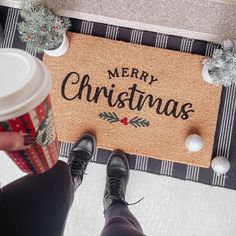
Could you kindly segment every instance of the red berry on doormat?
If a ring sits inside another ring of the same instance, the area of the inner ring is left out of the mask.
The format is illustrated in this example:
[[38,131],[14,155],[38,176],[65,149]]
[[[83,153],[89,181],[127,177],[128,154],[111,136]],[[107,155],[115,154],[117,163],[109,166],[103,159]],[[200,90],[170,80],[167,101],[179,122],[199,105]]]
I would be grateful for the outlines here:
[[128,125],[128,118],[126,117],[123,118],[119,121],[125,125]]

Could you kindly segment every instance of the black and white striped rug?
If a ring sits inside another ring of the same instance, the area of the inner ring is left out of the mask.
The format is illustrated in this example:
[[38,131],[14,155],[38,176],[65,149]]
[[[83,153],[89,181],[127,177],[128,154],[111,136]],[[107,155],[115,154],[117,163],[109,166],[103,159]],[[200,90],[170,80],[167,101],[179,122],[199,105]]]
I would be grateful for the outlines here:
[[[137,155],[128,155],[131,169],[169,176],[185,180],[193,181],[215,186],[219,186],[231,189],[236,189],[236,122],[235,118],[236,98],[236,89],[234,85],[230,87],[223,88],[221,98],[221,102],[214,144],[213,157],[221,155],[229,159],[231,164],[231,168],[227,175],[217,176],[210,168],[208,169],[166,161],[159,160]],[[211,56],[213,49],[220,46],[214,43],[158,33],[110,25],[94,22],[85,21],[78,19],[72,19],[72,26],[70,31],[102,37],[106,38],[155,47],[163,48],[202,55]],[[19,34],[16,28],[16,24],[20,19],[18,9],[3,7],[0,6],[0,19],[3,27],[5,36],[1,47],[9,48],[10,47],[19,48],[25,50],[41,59],[43,54],[37,54],[33,51],[28,49],[25,45],[19,38]],[[93,161],[99,163],[106,164],[108,158],[111,152],[110,150],[97,149],[97,154]],[[73,144],[62,142],[61,149],[61,156],[67,157]]]

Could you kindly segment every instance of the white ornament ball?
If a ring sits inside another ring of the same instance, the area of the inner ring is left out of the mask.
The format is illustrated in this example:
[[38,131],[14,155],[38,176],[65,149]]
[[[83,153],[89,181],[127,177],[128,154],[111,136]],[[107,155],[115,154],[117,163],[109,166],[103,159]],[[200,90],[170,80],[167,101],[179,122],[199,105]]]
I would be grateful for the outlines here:
[[230,163],[227,158],[226,158],[222,156],[217,156],[219,157],[215,157],[212,161],[211,166],[214,171],[215,172],[219,175],[221,174],[225,174],[229,171],[230,167]]
[[185,142],[185,145],[187,149],[191,152],[197,152],[201,150],[204,146],[204,141],[202,137],[196,134],[192,134],[188,136]]

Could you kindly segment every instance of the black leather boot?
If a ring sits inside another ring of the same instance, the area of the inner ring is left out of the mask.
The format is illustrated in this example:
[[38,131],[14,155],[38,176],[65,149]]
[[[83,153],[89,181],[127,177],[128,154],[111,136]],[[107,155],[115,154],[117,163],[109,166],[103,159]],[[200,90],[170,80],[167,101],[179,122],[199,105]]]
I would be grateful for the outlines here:
[[121,152],[115,151],[110,156],[108,160],[107,167],[106,187],[105,187],[103,203],[104,205],[104,214],[106,214],[108,210],[108,209],[112,204],[117,203],[123,205],[128,205],[128,204],[125,200],[126,189],[129,178],[129,165],[125,153]]
[[86,133],[82,135],[79,139],[73,146],[69,155],[69,158],[68,163],[71,173],[75,186],[75,191],[78,187],[82,182],[84,173],[89,162],[95,154],[96,148],[96,140],[94,136]]

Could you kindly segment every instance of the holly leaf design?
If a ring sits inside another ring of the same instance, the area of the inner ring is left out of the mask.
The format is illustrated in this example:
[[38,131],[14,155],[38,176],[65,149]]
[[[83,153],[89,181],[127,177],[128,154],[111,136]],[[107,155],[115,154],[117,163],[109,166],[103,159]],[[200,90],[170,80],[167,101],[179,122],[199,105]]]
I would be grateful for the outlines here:
[[121,121],[120,120],[118,116],[117,116],[115,112],[103,112],[99,114],[99,117],[104,120],[108,121],[109,123],[113,123]]
[[140,118],[137,116],[136,116],[130,120],[129,123],[130,124],[134,126],[135,128],[142,127],[148,127],[150,124],[150,122],[145,119]]
[[128,125],[129,124],[135,127],[135,128],[142,127],[147,127],[151,124],[150,123],[148,120],[141,118],[140,118],[137,116],[128,121],[128,118],[126,117],[122,119],[119,118],[115,112],[103,112],[99,114],[99,117],[104,120],[108,121],[109,123],[113,123],[120,122],[124,125]]
[[3,128],[5,130],[10,130],[10,127],[8,123],[6,122],[0,122],[0,124]]
[[45,118],[42,122],[38,130],[36,140],[37,143],[42,146],[46,146],[52,143],[56,138],[56,133],[54,124],[53,115],[51,110],[48,110],[48,112]]

